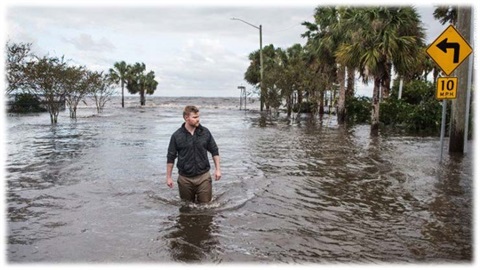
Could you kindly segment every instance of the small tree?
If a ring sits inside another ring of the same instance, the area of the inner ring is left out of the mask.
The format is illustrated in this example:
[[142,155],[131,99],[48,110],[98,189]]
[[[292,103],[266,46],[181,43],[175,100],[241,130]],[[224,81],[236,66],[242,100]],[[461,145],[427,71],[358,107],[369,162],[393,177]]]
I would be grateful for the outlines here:
[[110,76],[101,72],[94,72],[90,78],[91,81],[92,91],[90,92],[95,101],[97,110],[98,114],[99,113],[103,112],[103,109],[107,101],[109,101],[113,95],[114,91],[114,85],[115,83]]
[[65,76],[66,64],[63,58],[49,57],[46,56],[27,63],[24,72],[26,80],[25,87],[31,93],[41,100],[50,114],[51,123],[55,124],[57,123],[59,111],[64,107],[64,101],[66,93],[65,88]]
[[68,67],[64,70],[65,74],[64,80],[66,93],[65,98],[66,104],[68,105],[70,113],[70,118],[76,119],[77,107],[80,101],[84,99],[85,96],[89,90],[88,79],[89,74],[84,67]]
[[27,82],[24,74],[26,63],[34,57],[31,51],[31,43],[21,43],[17,44],[15,43],[7,42],[6,46],[6,50],[7,54],[5,66],[6,66],[6,79],[7,85],[6,90],[6,94],[9,95],[14,91],[18,89],[22,89],[26,87]]

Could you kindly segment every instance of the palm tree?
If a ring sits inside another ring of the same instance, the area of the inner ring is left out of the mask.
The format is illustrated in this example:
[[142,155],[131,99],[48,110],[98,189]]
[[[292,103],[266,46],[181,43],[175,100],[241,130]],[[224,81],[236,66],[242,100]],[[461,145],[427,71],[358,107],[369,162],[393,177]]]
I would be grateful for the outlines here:
[[[275,96],[276,96],[275,91],[275,82],[274,67],[276,59],[276,50],[273,44],[269,44],[271,45],[264,46],[262,50],[263,60],[263,82],[262,82],[264,90],[267,93],[264,95],[260,95],[264,102],[266,110],[269,111],[270,109],[271,101],[268,100]],[[260,87],[260,52],[261,51],[257,50],[249,54],[250,65],[244,75],[244,78],[249,84]]]
[[304,68],[303,55],[304,48],[299,44],[295,44],[285,50],[278,48],[276,52],[275,77],[277,78],[275,84],[279,88],[280,92],[280,97],[281,99],[285,98],[287,107],[287,115],[291,116],[292,111],[293,107],[293,99],[292,97],[295,91],[299,91],[302,78],[302,74],[305,72]]
[[403,78],[407,84],[409,81],[419,80],[428,81],[428,75],[433,72],[433,84],[435,85],[441,70],[439,68],[428,54],[426,53],[427,45],[423,44],[421,49],[416,62],[409,68],[409,72],[403,75]]
[[155,79],[155,75],[153,71],[151,71],[145,75],[146,67],[144,63],[135,63],[133,66],[129,65],[127,67],[126,84],[127,90],[128,88],[129,93],[133,94],[140,93],[140,102],[141,106],[145,106],[145,94],[153,94],[157,87],[158,83]]
[[116,62],[114,65],[114,69],[109,69],[110,76],[115,83],[118,84],[120,83],[122,90],[122,108],[124,108],[124,87],[126,83],[126,79],[128,68],[127,70],[127,65],[124,60],[120,62]]
[[340,62],[348,66],[356,66],[360,71],[364,82],[368,82],[372,78],[374,83],[372,102],[371,125],[371,135],[378,135],[379,127],[380,105],[380,88],[384,88],[384,93],[388,95],[392,68],[400,75],[407,73],[410,66],[415,62],[423,41],[425,35],[425,31],[421,26],[420,16],[413,7],[366,7],[364,8],[357,8],[348,14],[346,24],[353,29],[352,40],[351,44],[343,43],[337,51],[336,55]]
[[[349,28],[345,26],[343,17],[352,9],[348,8],[325,7],[317,7],[314,14],[315,24],[306,22],[302,24],[307,27],[308,31],[301,36],[307,36],[311,39],[315,40],[311,45],[315,46],[317,53],[320,58],[330,58],[335,57],[335,53],[342,43],[343,44],[349,42],[351,38]],[[338,113],[337,119],[339,124],[344,123],[346,116],[346,95],[347,91],[345,87],[345,78],[347,67],[345,64],[335,60],[334,62],[326,61],[332,65],[335,65],[337,82],[339,86]],[[350,95],[353,95],[353,89],[354,67],[348,67],[349,89]],[[333,84],[328,86],[332,88]]]
[[458,15],[457,17],[458,10],[456,7],[450,6],[437,6],[433,14],[434,18],[438,20],[444,25],[445,23],[449,23],[453,25],[455,25],[457,21]]
[[308,93],[317,103],[318,111],[317,111],[320,116],[324,114],[324,101],[325,91],[329,88],[333,87],[333,83],[337,80],[337,67],[334,56],[330,50],[324,46],[321,47],[319,38],[309,38],[304,48],[305,51],[303,55],[305,68],[303,84],[303,88],[307,89]]

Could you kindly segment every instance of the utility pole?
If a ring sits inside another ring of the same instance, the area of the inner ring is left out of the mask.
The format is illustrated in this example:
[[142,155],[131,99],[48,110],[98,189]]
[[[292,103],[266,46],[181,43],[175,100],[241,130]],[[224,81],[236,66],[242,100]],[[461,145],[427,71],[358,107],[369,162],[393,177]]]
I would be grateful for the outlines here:
[[[465,129],[465,122],[469,120],[466,114],[467,92],[472,91],[468,87],[469,84],[468,80],[469,66],[468,61],[464,61],[459,67],[457,71],[458,85],[457,98],[452,101],[452,110],[450,126],[449,141],[449,153],[464,153],[464,138],[466,130]],[[460,34],[467,40],[471,40],[471,20],[472,6],[458,6],[458,18],[457,27]],[[473,57],[471,54],[469,57]]]
[[264,69],[263,62],[263,55],[262,36],[262,25],[259,25],[260,41],[260,52],[259,50],[260,56],[260,84],[261,100],[260,104],[261,108],[261,111],[263,111],[265,102],[265,98],[266,94],[264,89],[263,80],[264,82],[263,75],[263,67]]
[[231,20],[238,20],[259,30],[260,42],[260,52],[259,50],[260,58],[260,110],[263,111],[265,100],[265,96],[266,96],[263,83],[263,69],[264,71],[263,64],[263,54],[262,35],[262,25],[257,26],[238,18],[231,18]]

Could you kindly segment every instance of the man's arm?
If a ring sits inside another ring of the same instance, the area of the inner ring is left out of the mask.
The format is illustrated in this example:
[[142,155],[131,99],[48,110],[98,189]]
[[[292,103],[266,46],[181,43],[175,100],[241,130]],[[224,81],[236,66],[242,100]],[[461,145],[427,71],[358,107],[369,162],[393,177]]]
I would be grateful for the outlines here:
[[212,135],[210,134],[209,140],[208,142],[207,149],[212,155],[213,161],[214,159],[215,168],[215,172],[214,176],[216,181],[220,180],[221,177],[220,162],[219,150],[217,145]]
[[220,157],[219,155],[215,155],[214,157],[213,155],[213,159],[215,166],[215,171],[214,176],[216,181],[220,180],[221,176],[220,163]]
[[173,188],[172,171],[173,171],[174,163],[167,163],[167,167],[166,180],[167,186],[170,186],[168,187]]
[[176,146],[175,137],[172,135],[169,143],[167,155],[167,162],[166,177],[166,181],[167,185],[171,188],[173,187],[172,173],[174,165],[174,164],[177,154]]

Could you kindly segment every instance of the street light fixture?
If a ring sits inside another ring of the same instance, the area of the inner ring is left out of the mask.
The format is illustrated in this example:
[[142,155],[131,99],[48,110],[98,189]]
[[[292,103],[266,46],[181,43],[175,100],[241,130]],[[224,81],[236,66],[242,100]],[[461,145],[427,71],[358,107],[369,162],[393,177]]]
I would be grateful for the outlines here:
[[263,111],[264,105],[264,101],[265,95],[263,85],[263,55],[262,50],[263,52],[262,45],[262,25],[256,26],[248,22],[238,18],[231,18],[231,20],[236,20],[240,21],[257,29],[259,29],[260,39],[260,106],[261,111]]

